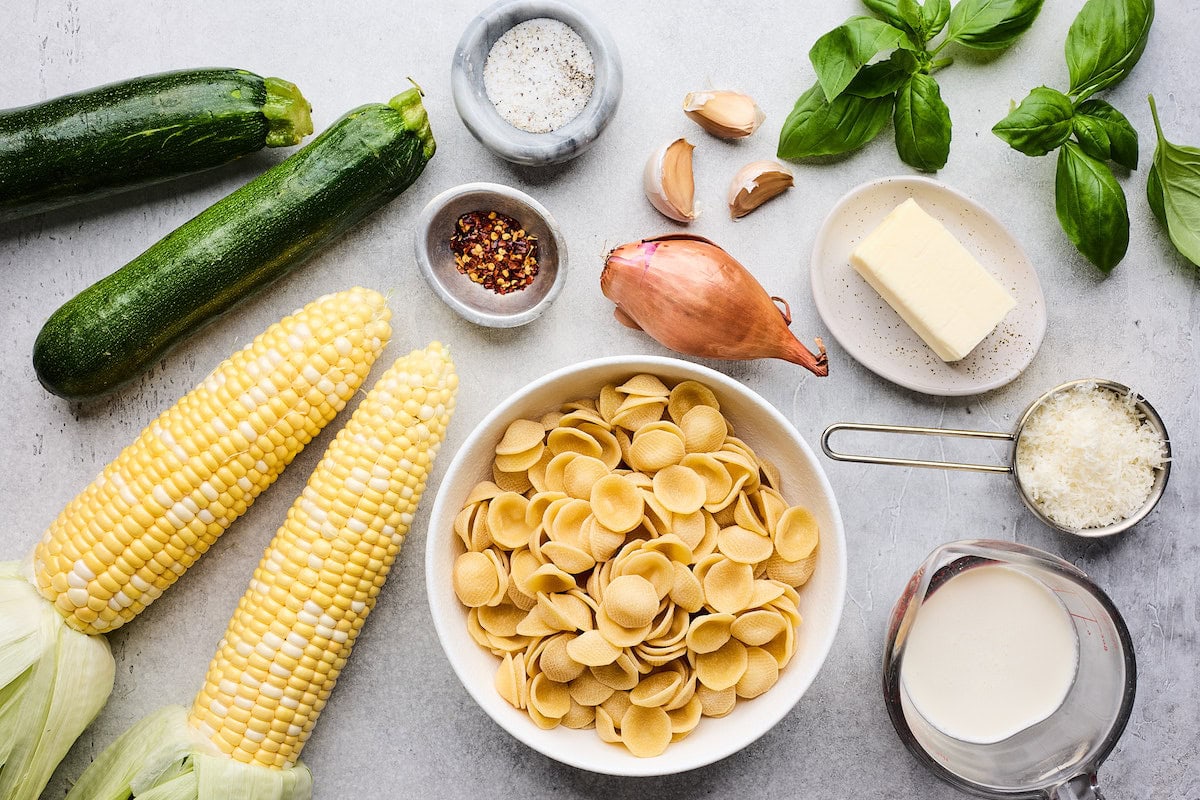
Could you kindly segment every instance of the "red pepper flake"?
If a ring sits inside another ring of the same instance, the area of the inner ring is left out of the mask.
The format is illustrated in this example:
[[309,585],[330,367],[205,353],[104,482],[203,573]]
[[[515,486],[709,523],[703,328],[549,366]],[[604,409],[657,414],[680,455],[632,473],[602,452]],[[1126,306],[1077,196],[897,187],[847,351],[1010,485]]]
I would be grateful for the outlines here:
[[493,211],[481,211],[465,213],[457,220],[454,231],[450,238],[450,248],[454,255],[457,270],[474,282],[500,295],[524,289],[530,285],[538,274],[537,241],[535,236],[525,231],[515,219]]

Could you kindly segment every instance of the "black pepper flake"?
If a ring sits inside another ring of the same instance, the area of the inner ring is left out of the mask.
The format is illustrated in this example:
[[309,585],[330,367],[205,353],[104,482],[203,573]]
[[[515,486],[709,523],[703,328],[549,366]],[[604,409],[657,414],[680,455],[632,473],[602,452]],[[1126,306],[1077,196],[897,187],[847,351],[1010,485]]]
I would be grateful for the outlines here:
[[538,275],[537,238],[524,230],[515,219],[496,212],[479,210],[464,214],[455,222],[455,229],[450,238],[450,246],[458,272],[466,276],[472,281],[500,295],[522,290],[530,285]]

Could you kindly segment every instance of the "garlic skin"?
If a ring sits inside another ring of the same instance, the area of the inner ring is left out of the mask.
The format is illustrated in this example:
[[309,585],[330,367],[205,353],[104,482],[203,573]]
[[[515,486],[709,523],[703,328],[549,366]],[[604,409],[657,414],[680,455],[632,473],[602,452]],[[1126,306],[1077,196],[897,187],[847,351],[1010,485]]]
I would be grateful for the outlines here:
[[735,219],[741,218],[794,185],[793,175],[782,165],[772,160],[759,160],[746,165],[736,173],[729,187],[727,200],[731,217]]
[[662,214],[672,220],[686,224],[697,217],[694,202],[694,180],[692,162],[693,145],[684,138],[679,138],[656,150],[648,160],[643,174],[644,191],[651,204]]
[[710,134],[723,139],[740,139],[753,134],[765,120],[765,114],[750,96],[735,91],[721,90],[688,93],[684,99],[683,108],[684,112]]
[[678,352],[698,357],[736,360],[778,358],[804,367],[819,377],[828,375],[828,359],[821,338],[816,339],[817,353],[811,351],[790,331],[791,315],[786,302],[771,296],[744,266],[712,241],[685,232],[632,242],[616,248],[609,254],[600,279],[602,293],[617,305],[613,314],[622,325],[646,332],[661,344]]

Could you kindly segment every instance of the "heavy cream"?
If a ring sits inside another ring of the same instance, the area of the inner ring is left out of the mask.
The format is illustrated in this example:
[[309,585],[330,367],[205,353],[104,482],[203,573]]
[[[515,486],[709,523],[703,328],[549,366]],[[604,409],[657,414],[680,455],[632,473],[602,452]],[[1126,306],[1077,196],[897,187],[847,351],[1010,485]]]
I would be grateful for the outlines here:
[[901,669],[901,684],[913,706],[930,725],[960,741],[985,744],[1001,741],[1051,716],[1064,701],[1074,681],[1078,662],[1078,638],[1068,611],[1048,587],[1016,569],[1005,566],[974,567],[948,579],[924,601],[906,638]]

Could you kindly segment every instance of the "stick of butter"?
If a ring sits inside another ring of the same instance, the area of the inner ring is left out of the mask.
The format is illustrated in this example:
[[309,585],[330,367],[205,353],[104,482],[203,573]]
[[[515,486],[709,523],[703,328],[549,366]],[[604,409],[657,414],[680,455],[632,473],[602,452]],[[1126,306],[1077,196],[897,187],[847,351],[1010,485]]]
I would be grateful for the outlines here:
[[850,263],[899,315],[945,362],[963,359],[990,333],[1016,304],[1013,298],[972,256],[945,227],[910,198],[895,209],[850,254]]

